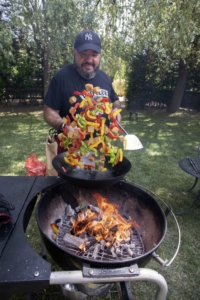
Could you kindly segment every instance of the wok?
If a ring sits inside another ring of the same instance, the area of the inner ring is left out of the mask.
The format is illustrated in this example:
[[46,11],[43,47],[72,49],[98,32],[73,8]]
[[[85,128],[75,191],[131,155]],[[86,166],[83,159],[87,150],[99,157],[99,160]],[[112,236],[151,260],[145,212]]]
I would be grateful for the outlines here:
[[[129,160],[124,157],[123,158],[122,162],[118,162],[113,168],[111,164],[106,163],[105,165],[107,169],[107,171],[102,172],[94,170],[90,171],[84,169],[78,168],[74,168],[70,165],[65,162],[64,157],[66,156],[66,152],[65,152],[58,155],[52,160],[52,164],[55,169],[58,173],[60,177],[70,182],[71,183],[80,187],[91,189],[111,186],[118,182],[129,172],[131,168],[131,164]],[[87,158],[82,158],[85,159]]]

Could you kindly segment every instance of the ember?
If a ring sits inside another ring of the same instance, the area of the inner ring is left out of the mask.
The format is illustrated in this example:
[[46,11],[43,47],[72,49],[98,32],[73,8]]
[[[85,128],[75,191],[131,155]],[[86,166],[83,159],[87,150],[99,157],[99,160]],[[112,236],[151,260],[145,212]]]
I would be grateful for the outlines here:
[[86,209],[81,211],[78,216],[76,221],[73,217],[71,220],[73,225],[71,232],[77,236],[84,232],[87,232],[89,236],[95,236],[96,241],[100,242],[100,241],[104,240],[108,246],[112,245],[116,243],[126,242],[130,240],[130,236],[132,232],[131,227],[133,226],[138,227],[137,223],[130,219],[128,223],[118,212],[116,205],[108,203],[105,198],[101,197],[101,195],[96,192],[93,196],[96,200],[99,208],[89,205]]
[[73,210],[70,205],[67,206],[65,212],[65,220],[62,222],[66,224],[58,234],[58,243],[60,243],[60,239],[67,247],[72,247],[83,252],[92,252],[92,257],[96,259],[100,252],[106,253],[112,256],[113,258],[127,256],[132,257],[139,254],[133,249],[137,247],[134,241],[134,236],[136,228],[139,227],[137,223],[130,218],[126,221],[119,213],[116,204],[108,203],[107,199],[102,197],[100,194],[94,192],[93,197],[97,203],[98,207],[84,202]]

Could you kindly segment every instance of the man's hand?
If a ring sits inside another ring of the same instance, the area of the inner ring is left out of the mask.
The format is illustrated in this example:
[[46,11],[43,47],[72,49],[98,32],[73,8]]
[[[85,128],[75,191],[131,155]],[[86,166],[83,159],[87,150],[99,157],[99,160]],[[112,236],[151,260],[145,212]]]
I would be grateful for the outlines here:
[[[121,114],[119,112],[116,116],[116,120],[120,123],[121,119]],[[114,112],[118,110],[120,108],[114,108],[113,111]]]

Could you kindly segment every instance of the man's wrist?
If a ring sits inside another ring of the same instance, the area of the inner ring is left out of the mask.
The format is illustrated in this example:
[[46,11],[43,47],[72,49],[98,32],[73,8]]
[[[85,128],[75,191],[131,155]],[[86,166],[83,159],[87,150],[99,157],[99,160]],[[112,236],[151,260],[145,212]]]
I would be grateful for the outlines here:
[[62,122],[60,125],[59,130],[62,131],[63,131],[63,127],[64,128],[66,124]]

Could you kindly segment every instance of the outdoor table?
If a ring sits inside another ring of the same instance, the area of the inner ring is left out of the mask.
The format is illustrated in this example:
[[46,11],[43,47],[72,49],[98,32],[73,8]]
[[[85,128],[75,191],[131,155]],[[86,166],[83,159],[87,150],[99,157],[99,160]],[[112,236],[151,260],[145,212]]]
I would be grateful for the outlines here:
[[10,211],[12,216],[11,221],[7,224],[2,225],[0,229],[0,300],[8,300],[11,296],[20,292],[25,292],[41,290],[48,287],[51,270],[51,264],[44,259],[32,249],[26,238],[25,233],[27,227],[34,207],[39,193],[48,189],[49,186],[53,186],[59,184],[62,180],[57,177],[38,177],[16,176],[0,176],[0,192],[4,197],[7,200],[15,206],[15,209]]
[[[188,157],[179,161],[179,165],[182,170],[191,175],[195,177],[195,181],[191,188],[187,191],[190,191],[196,186],[197,182],[200,177],[200,158],[192,158]],[[193,204],[187,209],[181,212],[175,213],[177,214],[181,214],[189,211],[200,202],[200,191],[199,191],[197,196],[195,199]]]

